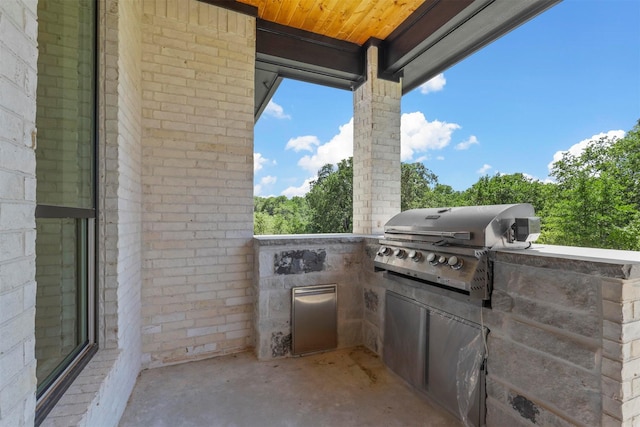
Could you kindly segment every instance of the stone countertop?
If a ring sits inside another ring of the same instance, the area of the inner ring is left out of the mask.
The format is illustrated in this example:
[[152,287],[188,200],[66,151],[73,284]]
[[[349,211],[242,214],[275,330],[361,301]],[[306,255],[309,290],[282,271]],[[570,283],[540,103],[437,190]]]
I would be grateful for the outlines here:
[[377,239],[383,236],[376,236],[359,234],[343,233],[335,233],[333,234],[305,234],[283,235],[254,235],[254,242],[260,246],[296,245],[309,244],[322,244],[345,243],[358,243],[363,241],[368,238],[372,238]]
[[531,248],[524,250],[516,250],[505,248],[498,249],[498,252],[520,253],[524,252],[530,255],[535,255],[559,258],[618,264],[640,264],[640,252],[634,251],[577,247],[534,244]]
[[540,266],[550,264],[561,265],[570,270],[581,271],[588,274],[597,274],[601,276],[616,277],[626,279],[633,279],[640,278],[640,252],[606,249],[535,244],[527,249],[514,249],[504,248],[496,249],[496,257],[507,260],[511,257],[522,258],[528,258],[527,264]]

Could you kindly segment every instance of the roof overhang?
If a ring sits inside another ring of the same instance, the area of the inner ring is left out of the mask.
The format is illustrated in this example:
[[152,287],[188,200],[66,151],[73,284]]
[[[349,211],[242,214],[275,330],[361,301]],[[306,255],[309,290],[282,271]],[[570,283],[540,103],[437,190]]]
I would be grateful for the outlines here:
[[[379,51],[379,77],[402,82],[403,95],[495,40],[556,4],[562,0],[425,0],[384,39],[370,39],[367,43],[359,44],[322,33],[322,28],[314,32],[259,18],[259,9],[245,3],[260,4],[262,8],[283,7],[281,2],[265,2],[261,0],[200,0],[205,2],[256,16],[255,119],[259,118],[283,78],[290,78],[348,90],[352,90],[364,82],[366,75],[366,50],[370,44],[377,44]],[[313,9],[314,1],[301,0],[287,4],[306,4],[306,13]],[[366,6],[366,0],[344,0],[359,3],[360,7]],[[384,0],[370,0],[377,5]]]

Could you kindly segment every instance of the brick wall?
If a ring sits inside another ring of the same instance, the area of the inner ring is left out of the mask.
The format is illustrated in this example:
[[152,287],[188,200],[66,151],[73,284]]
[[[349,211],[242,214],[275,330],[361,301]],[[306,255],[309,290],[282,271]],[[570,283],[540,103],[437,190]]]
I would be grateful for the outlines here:
[[143,288],[142,293],[143,333],[143,366],[151,367],[243,350],[250,344],[251,336],[252,222],[253,198],[252,180],[255,37],[255,22],[253,18],[193,0],[186,2],[146,0],[144,4],[142,69],[143,87]]
[[0,338],[0,426],[28,426],[33,424],[35,412],[36,362],[34,351],[35,303],[36,288],[35,277],[35,222],[34,218],[35,202],[35,108],[37,73],[37,27],[36,12],[37,0],[3,0],[0,4],[0,92]]
[[354,91],[353,99],[354,107],[353,214],[353,232],[365,234],[382,234],[384,225],[392,216],[400,212],[400,174],[401,170],[400,157],[400,125],[401,115],[400,104],[402,92],[401,83],[378,79],[378,48],[372,45],[367,52],[367,80]]
[[602,426],[635,426],[640,425],[640,277],[636,274],[633,279],[611,278],[602,281],[602,311],[603,315],[601,384],[603,413],[602,418]]

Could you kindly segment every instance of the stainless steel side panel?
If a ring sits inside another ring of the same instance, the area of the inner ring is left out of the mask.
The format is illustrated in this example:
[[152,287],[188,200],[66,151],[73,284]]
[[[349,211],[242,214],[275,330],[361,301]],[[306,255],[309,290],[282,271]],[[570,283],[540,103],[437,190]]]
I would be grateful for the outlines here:
[[333,349],[337,347],[337,285],[323,285],[292,288],[292,354],[296,355]]
[[[452,412],[462,418],[466,417],[470,426],[482,426],[484,419],[484,375],[480,372],[484,356],[483,336],[479,326],[439,312],[429,310],[429,333],[428,374],[427,389],[430,396]],[[463,409],[466,413],[460,414]]]
[[427,312],[425,308],[408,299],[396,294],[388,292],[386,294],[385,313],[383,359],[386,365],[393,371],[409,383],[422,390],[425,384],[427,345]]

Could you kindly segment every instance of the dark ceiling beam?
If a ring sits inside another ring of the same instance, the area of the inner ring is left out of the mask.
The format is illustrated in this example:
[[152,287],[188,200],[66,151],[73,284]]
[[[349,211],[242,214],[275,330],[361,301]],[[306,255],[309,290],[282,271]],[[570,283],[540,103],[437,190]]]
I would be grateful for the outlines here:
[[351,90],[365,79],[365,53],[361,46],[305,31],[281,25],[260,19],[256,20],[256,65],[255,118],[257,122],[283,77],[342,89]]
[[235,0],[197,0],[201,2],[234,11],[242,13],[249,16],[258,17],[258,8],[247,4],[241,3]]
[[298,71],[307,71],[313,74],[331,76],[341,79],[359,81],[364,74],[364,63],[362,50],[359,45],[334,39],[324,36],[259,19],[257,20],[256,51],[257,59],[270,58],[271,62],[279,60],[283,66],[292,68]]
[[387,38],[380,46],[381,52],[379,61],[380,77],[395,80],[399,78],[403,69],[414,57],[413,51],[418,46],[473,2],[473,0],[458,0],[454,1],[434,0],[427,0],[396,29]]
[[273,72],[259,68],[259,64],[256,64],[255,77],[255,84],[254,88],[255,92],[254,117],[256,122],[260,117],[279,86],[283,78],[277,72]]
[[562,0],[536,0],[524,1],[502,0],[475,0],[468,8],[462,11],[430,36],[426,38],[397,62],[402,65],[403,87],[403,94],[407,93],[431,78],[442,72],[486,46],[561,1]]

